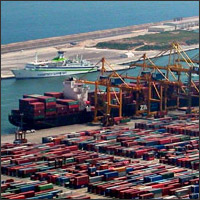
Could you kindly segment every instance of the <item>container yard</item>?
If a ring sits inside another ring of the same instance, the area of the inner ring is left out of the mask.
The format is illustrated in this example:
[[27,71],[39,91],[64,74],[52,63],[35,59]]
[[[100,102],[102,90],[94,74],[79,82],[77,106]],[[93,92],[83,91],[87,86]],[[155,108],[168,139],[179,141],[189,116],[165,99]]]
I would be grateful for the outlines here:
[[[189,56],[185,50],[199,48],[197,44],[197,32],[193,32],[195,38],[189,37],[191,29],[200,26],[198,17],[177,17],[172,20],[76,34],[57,37],[33,40],[2,45],[3,63],[3,78],[10,77],[10,72],[15,66],[22,65],[35,51],[40,50],[42,59],[57,49],[63,55],[65,49],[69,56],[85,52],[86,58],[97,63],[94,67],[99,67],[90,77],[83,73],[54,80],[55,86],[61,80],[62,91],[51,86],[37,91],[33,90],[32,85],[37,88],[33,83],[25,93],[23,88],[16,97],[11,91],[12,98],[9,102],[9,95],[4,98],[8,101],[5,108],[10,111],[6,115],[12,129],[16,129],[14,134],[1,135],[1,199],[161,199],[199,199],[199,73],[199,53]],[[162,41],[163,32],[175,30],[167,34],[168,39]],[[138,46],[126,51],[124,46],[136,44]],[[30,80],[14,80],[21,86]],[[155,36],[157,43],[150,38],[157,32],[162,32]],[[49,67],[52,72],[60,65],[56,63],[54,67]],[[12,109],[7,104],[17,102]],[[151,36],[145,39],[137,40],[145,35]],[[179,39],[181,31],[184,42]],[[36,72],[42,69],[34,66]],[[82,71],[75,65],[76,71]],[[5,133],[10,127],[5,126]],[[58,57],[56,62],[62,57]],[[117,44],[118,49],[114,48]]]
[[72,199],[79,198],[88,199],[92,198],[149,199],[175,199],[179,198],[184,199],[199,199],[199,193],[199,114],[192,114],[172,115],[170,116],[157,119],[152,119],[135,122],[135,126],[119,125],[91,130],[64,133],[59,135],[51,135],[43,137],[40,143],[27,143],[21,144],[1,143],[1,171],[3,178],[1,185],[3,199],[42,199],[63,198]]
[[[20,127],[20,131],[16,131],[14,143],[6,142],[1,144],[1,172],[3,179],[1,186],[3,199],[58,199],[62,198],[71,199],[99,199],[103,198],[138,199],[199,199],[199,113],[197,109],[199,105],[199,82],[193,80],[193,74],[199,74],[199,69],[196,65],[198,61],[188,57],[177,43],[172,43],[173,49],[183,60],[171,58],[175,63],[170,63],[166,66],[155,65],[145,54],[141,56],[142,62],[131,63],[130,68],[139,67],[140,73],[136,76],[128,75],[115,71],[105,58],[101,59],[102,66],[98,78],[94,81],[84,79],[84,75],[78,78],[70,77],[63,82],[64,88],[61,92],[47,92],[43,94],[24,94],[23,98],[19,99],[19,109],[11,111],[9,119],[12,124]],[[26,130],[31,128],[38,129],[68,125],[77,124],[77,129],[63,132],[59,134],[58,129],[49,129],[47,134],[43,135],[42,131],[33,133],[40,141],[34,142],[26,138]],[[78,130],[80,123],[88,122],[95,127],[86,129],[86,124]],[[187,79],[182,79],[182,73],[187,74]],[[106,71],[105,65],[111,68],[111,72]],[[93,85],[93,92],[88,85]],[[183,62],[187,64],[182,67]]]

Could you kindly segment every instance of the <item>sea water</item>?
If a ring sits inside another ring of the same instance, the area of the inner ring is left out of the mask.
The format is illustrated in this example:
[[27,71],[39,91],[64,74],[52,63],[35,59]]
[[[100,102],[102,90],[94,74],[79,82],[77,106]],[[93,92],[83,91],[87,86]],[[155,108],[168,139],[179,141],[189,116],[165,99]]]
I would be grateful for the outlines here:
[[166,20],[171,20],[177,17],[182,17],[199,16],[199,5],[198,1],[140,1],[82,1],[17,1],[1,1],[1,43],[4,44],[42,38],[65,35],[114,28],[123,27],[133,25],[155,22]]

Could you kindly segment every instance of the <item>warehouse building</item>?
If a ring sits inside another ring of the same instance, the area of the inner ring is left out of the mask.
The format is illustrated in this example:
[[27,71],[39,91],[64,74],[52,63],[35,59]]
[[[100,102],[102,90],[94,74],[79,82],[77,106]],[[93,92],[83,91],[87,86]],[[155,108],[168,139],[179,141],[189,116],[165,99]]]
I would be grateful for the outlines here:
[[152,26],[148,28],[148,32],[160,32],[171,31],[175,30],[175,27],[173,26],[161,25],[159,26]]
[[173,26],[175,27],[175,30],[179,29],[183,29],[196,26],[199,26],[199,19],[197,18],[193,18],[195,19],[190,20],[192,19],[189,19],[177,21],[170,22],[164,23],[164,25]]

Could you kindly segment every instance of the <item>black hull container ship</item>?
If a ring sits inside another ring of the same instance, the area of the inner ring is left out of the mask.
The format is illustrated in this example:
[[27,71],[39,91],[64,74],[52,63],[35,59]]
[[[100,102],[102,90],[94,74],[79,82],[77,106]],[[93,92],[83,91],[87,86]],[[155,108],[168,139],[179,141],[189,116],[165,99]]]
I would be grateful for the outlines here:
[[[63,92],[48,92],[44,94],[44,96],[35,94],[31,95],[23,95],[23,98],[19,100],[19,109],[10,111],[9,119],[10,123],[16,126],[20,127],[24,130],[33,129],[39,129],[55,127],[74,124],[78,124],[85,123],[93,121],[95,114],[95,96],[94,92],[91,92],[89,87],[83,83],[78,82],[73,78],[63,81],[64,88]],[[134,98],[138,95],[133,92],[127,93],[123,93],[122,96],[123,104],[122,109],[123,117],[130,117],[136,114],[137,111],[136,108],[143,109],[146,96],[147,86],[144,82],[143,92],[140,92],[138,100]],[[174,107],[177,103],[177,99],[172,94],[175,89],[173,86],[169,87],[167,93],[172,95],[168,95],[167,103],[167,107]],[[98,102],[98,106],[106,108],[107,99],[106,92],[98,92],[97,95]],[[151,108],[151,112],[159,112],[160,106],[158,102],[152,102],[150,106]],[[119,114],[119,109],[112,108],[110,113],[114,120],[118,118]],[[188,105],[187,99],[183,98],[179,98],[179,106],[183,107]],[[191,106],[199,106],[199,98],[196,97],[192,98]],[[110,92],[111,101],[112,105],[116,103],[116,97],[117,93]],[[97,116],[102,115],[102,114],[98,109]],[[155,91],[152,91],[152,95],[154,95]],[[199,87],[198,82],[197,85]]]
[[64,84],[64,88],[63,92],[47,92],[43,95],[34,94],[30,95],[23,95],[23,98],[19,100],[19,109],[12,110],[10,116],[9,114],[9,119],[10,123],[16,126],[20,127],[24,130],[31,129],[37,129],[48,128],[66,125],[84,123],[92,121],[94,116],[94,106],[91,106],[88,100],[88,95],[89,87],[84,84],[79,83],[75,83],[75,81],[67,80],[62,84]]

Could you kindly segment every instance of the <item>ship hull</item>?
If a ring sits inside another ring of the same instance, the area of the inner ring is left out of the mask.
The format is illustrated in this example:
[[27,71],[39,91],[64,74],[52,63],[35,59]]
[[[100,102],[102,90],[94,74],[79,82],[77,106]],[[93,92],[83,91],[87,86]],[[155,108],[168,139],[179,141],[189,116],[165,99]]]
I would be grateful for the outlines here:
[[68,68],[70,69],[57,70],[53,71],[55,70],[50,71],[48,70],[41,71],[43,70],[26,70],[24,69],[12,70],[12,72],[15,76],[16,79],[20,79],[35,78],[44,78],[51,77],[68,76],[78,74],[93,72],[97,71],[97,69],[95,68],[78,68],[72,69],[74,68]]
[[[85,123],[90,122],[92,121],[94,116],[94,112],[89,112],[83,111],[81,112],[72,114],[56,116],[57,117],[47,119],[39,120],[35,120],[27,119],[23,120],[23,124],[22,126],[23,130],[27,130],[34,129],[38,130],[39,129],[51,128],[56,127],[68,125]],[[15,126],[20,127],[21,125],[21,120],[19,115],[9,115],[9,122]]]

